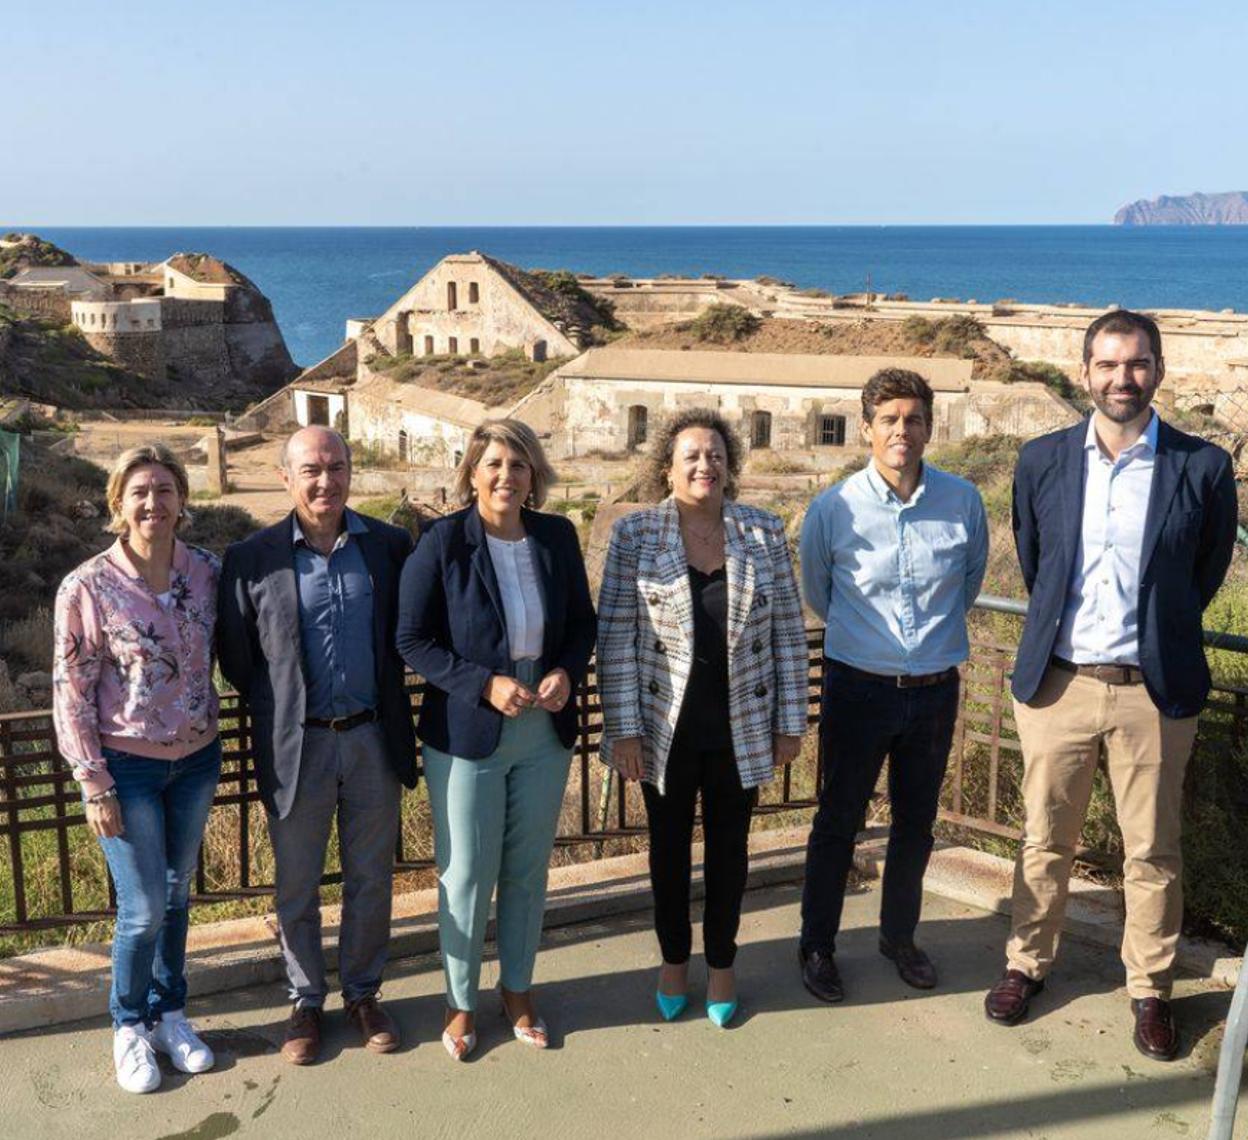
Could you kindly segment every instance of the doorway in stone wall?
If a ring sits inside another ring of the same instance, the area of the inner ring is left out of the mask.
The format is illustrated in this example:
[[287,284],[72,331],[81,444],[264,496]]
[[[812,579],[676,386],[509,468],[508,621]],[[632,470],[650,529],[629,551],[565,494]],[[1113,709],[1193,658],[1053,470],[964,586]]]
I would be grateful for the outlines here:
[[762,411],[754,411],[751,416],[750,425],[751,449],[770,448],[771,444],[771,437],[772,417],[770,412]]
[[395,330],[396,354],[412,356],[414,345],[410,325],[411,311],[402,311],[397,315]]
[[330,426],[329,400],[328,396],[314,395],[308,395],[307,402],[308,425],[325,426]]

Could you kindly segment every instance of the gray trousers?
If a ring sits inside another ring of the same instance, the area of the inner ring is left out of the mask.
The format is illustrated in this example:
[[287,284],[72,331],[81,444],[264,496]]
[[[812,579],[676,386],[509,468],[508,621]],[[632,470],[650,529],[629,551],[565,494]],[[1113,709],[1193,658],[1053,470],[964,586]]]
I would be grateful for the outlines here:
[[268,818],[276,868],[276,908],[291,1000],[302,1006],[322,1007],[328,990],[322,941],[319,888],[332,824],[337,819],[343,878],[343,896],[339,943],[339,976],[347,1004],[378,993],[390,935],[392,871],[400,818],[401,783],[387,760],[381,726],[370,723],[342,733],[325,728],[305,728],[298,784],[292,809],[285,819]]

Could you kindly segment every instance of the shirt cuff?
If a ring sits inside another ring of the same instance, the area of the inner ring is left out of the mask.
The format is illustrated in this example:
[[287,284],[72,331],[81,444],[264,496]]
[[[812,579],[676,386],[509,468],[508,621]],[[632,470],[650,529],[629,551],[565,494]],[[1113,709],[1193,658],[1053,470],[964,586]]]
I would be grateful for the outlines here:
[[115,782],[106,768],[89,771],[81,769],[76,769],[74,774],[79,783],[84,796],[89,797],[96,795],[113,787]]

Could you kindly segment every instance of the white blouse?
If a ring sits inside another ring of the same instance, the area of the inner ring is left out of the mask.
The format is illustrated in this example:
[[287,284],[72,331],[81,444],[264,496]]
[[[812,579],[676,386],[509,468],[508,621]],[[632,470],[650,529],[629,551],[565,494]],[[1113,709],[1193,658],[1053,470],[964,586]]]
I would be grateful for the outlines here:
[[543,647],[544,617],[542,594],[528,538],[509,542],[487,534],[488,549],[499,585],[503,605],[512,660],[540,659]]

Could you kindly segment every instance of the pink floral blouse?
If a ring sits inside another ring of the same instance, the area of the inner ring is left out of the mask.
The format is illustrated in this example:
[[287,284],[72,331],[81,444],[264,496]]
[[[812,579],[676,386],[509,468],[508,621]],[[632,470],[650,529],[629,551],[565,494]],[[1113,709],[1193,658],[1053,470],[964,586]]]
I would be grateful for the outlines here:
[[149,589],[120,539],[107,550],[83,563],[63,579],[56,598],[53,676],[53,717],[59,748],[88,796],[113,786],[102,751],[105,746],[144,757],[177,760],[209,744],[217,734],[218,698],[213,682],[213,642],[220,560],[210,552],[175,541],[168,605]]

